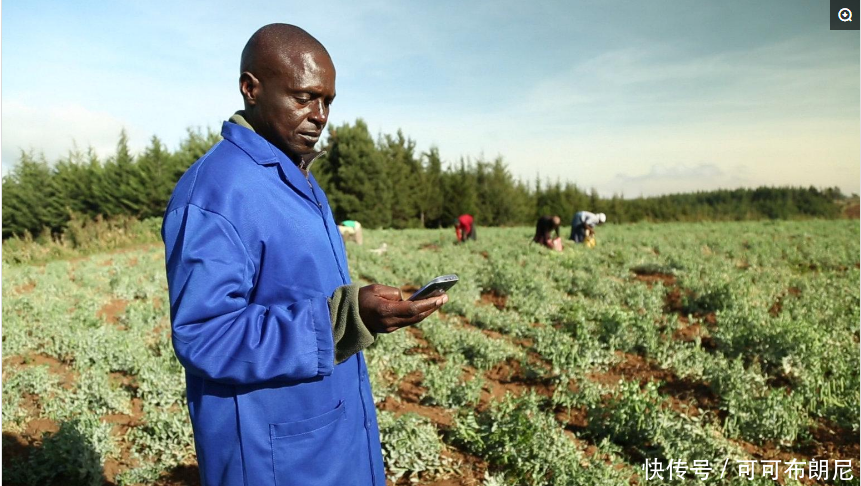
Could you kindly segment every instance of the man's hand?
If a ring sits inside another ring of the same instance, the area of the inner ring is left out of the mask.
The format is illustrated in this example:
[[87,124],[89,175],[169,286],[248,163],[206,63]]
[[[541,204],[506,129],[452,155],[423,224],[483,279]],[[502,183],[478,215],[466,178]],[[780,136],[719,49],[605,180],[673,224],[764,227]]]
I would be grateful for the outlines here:
[[359,288],[359,312],[363,322],[370,331],[377,333],[388,333],[409,325],[417,323],[421,321],[448,301],[447,295],[415,301],[402,300],[401,292],[398,288],[376,284]]

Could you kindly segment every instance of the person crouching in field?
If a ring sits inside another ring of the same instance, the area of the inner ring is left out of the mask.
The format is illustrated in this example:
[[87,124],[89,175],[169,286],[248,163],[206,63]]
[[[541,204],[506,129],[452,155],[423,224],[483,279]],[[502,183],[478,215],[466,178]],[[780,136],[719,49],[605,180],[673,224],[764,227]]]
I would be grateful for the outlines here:
[[474,225],[474,220],[472,216],[468,214],[464,214],[455,219],[455,228],[457,240],[458,243],[464,242],[468,239],[476,240],[476,233]]
[[358,245],[363,245],[362,225],[358,221],[350,220],[344,220],[338,227],[339,232],[345,242],[351,240],[355,241]]
[[[539,218],[536,226],[536,230],[533,242],[537,243],[557,251],[562,251],[562,240],[559,234],[559,227],[561,223],[561,219],[558,215],[548,216],[546,215]],[[555,238],[551,235],[555,230]]]
[[578,211],[574,216],[572,220],[572,229],[570,239],[578,243],[584,243],[591,247],[595,247],[594,227],[607,221],[604,213],[595,214],[587,211]]

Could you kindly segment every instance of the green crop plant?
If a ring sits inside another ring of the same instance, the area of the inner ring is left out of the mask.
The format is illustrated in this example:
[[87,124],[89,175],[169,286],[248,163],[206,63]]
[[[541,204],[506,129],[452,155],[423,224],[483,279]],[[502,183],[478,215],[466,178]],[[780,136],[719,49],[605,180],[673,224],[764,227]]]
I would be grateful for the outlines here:
[[22,399],[28,395],[35,398],[40,405],[50,401],[60,391],[59,384],[59,378],[49,371],[47,366],[41,365],[9,370],[8,366],[4,373],[2,404],[2,416],[3,430],[16,430],[29,419],[35,418],[27,408],[20,406]]
[[128,435],[128,440],[133,446],[134,454],[146,462],[155,462],[166,468],[170,468],[188,461],[194,454],[191,424],[185,410],[167,409],[145,405],[143,424],[131,430]]
[[412,372],[421,369],[423,357],[412,351],[420,345],[408,332],[398,332],[379,337],[375,341],[365,352],[370,379],[375,402],[379,402],[391,394],[397,389],[397,385],[403,377]]
[[649,382],[642,388],[637,382],[625,381],[615,387],[605,399],[597,400],[593,398],[587,402],[588,430],[599,440],[605,437],[620,445],[630,447],[638,458],[654,458],[683,460],[706,459],[712,460],[733,455],[737,457],[741,452],[722,437],[719,431],[709,420],[676,412],[668,407],[665,398],[658,391],[659,383]]
[[464,410],[458,417],[452,433],[452,440],[473,453],[486,458],[504,470],[508,484],[551,485],[629,484],[625,473],[601,461],[590,461],[586,459],[580,446],[569,438],[552,416],[543,411],[542,399],[532,393],[520,397],[508,396],[500,402],[494,403],[486,412],[478,413]]
[[377,415],[384,458],[390,472],[389,477],[393,482],[405,476],[413,483],[445,472],[453,472],[452,462],[441,455],[445,447],[435,427],[425,418],[418,415],[409,413],[398,416],[389,412],[381,412]]
[[464,380],[463,363],[457,356],[450,358],[444,365],[439,366],[433,363],[428,363],[422,368],[423,374],[422,386],[428,388],[421,400],[426,404],[435,405],[447,408],[453,408],[477,405],[484,382],[479,376],[469,380]]
[[453,319],[444,322],[432,319],[420,325],[428,341],[442,354],[446,356],[456,356],[461,360],[481,370],[487,370],[507,359],[520,359],[523,351],[506,340],[490,338],[477,329],[458,327]]

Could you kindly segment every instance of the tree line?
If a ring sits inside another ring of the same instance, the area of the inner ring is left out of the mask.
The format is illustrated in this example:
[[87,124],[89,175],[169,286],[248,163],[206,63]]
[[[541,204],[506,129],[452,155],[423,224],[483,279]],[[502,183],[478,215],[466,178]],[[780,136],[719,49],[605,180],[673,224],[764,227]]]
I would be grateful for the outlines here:
[[[336,220],[355,219],[370,228],[448,227],[459,214],[471,213],[479,225],[491,226],[532,224],[543,214],[558,214],[567,223],[579,209],[607,213],[610,222],[778,219],[813,217],[834,219],[842,214],[838,203],[846,198],[838,188],[762,187],[755,189],[720,190],[628,199],[618,196],[602,197],[593,189],[587,190],[570,181],[524,181],[513,177],[501,156],[491,160],[463,158],[448,165],[441,160],[437,147],[418,153],[415,142],[400,132],[373,137],[363,120],[330,128],[325,144],[326,155],[316,161],[312,171],[328,195]],[[53,164],[32,152],[22,152],[17,165],[2,179],[2,238],[47,232],[61,234],[72,218],[161,217],[175,183],[188,167],[221,138],[211,131],[189,130],[176,151],[171,151],[155,136],[141,154],[132,155],[125,132],[120,134],[115,153],[103,160],[91,149],[84,151],[74,149]]]

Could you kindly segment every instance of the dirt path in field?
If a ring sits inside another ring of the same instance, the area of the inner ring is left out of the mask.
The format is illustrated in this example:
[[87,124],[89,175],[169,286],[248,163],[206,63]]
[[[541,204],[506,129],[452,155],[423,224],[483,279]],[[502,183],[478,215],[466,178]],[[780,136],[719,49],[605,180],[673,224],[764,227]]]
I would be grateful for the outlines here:
[[59,385],[67,389],[71,389],[77,379],[77,373],[72,370],[67,364],[53,357],[33,352],[29,352],[22,356],[16,355],[4,357],[2,361],[6,370],[23,368],[35,366],[46,366],[51,374],[55,375],[59,380]]
[[650,288],[656,285],[662,285],[666,290],[664,301],[664,314],[669,315],[675,315],[682,326],[673,332],[672,339],[685,342],[693,342],[699,337],[701,347],[712,352],[718,346],[709,334],[709,330],[714,328],[717,324],[717,318],[714,312],[692,314],[693,320],[690,319],[684,304],[685,298],[692,295],[691,291],[678,286],[676,276],[672,274],[634,267],[630,270],[633,274],[632,280],[646,284]]
[[13,289],[13,295],[24,295],[32,292],[36,287],[36,282],[31,280],[28,282]]
[[96,312],[96,317],[104,320],[110,324],[117,325],[119,318],[124,312],[129,303],[127,300],[114,298],[102,307]]
[[503,296],[496,293],[496,292],[492,290],[490,291],[486,291],[481,293],[480,301],[482,305],[492,305],[499,310],[504,310],[507,304],[507,296]]
[[[796,460],[809,461],[815,459],[833,461],[840,459],[858,458],[861,453],[859,449],[859,436],[834,424],[820,420],[808,430],[812,439],[805,442],[798,442],[789,447],[767,443],[760,446],[738,439],[727,439],[738,445],[752,457],[758,459],[778,459],[782,461]],[[680,379],[672,372],[662,371],[644,371],[647,364],[640,356],[626,355],[622,364],[614,367],[640,380],[658,378],[664,382],[659,391],[672,397],[670,404],[672,410],[694,416],[699,415],[698,411],[709,411],[717,416],[722,424],[728,413],[720,408],[720,400],[706,383]],[[699,337],[702,348],[714,352],[718,346],[708,333],[718,325],[715,313],[693,314],[693,321],[685,315],[684,298],[691,295],[689,291],[678,286],[675,277],[669,274],[642,272],[634,270],[634,279],[650,286],[660,284],[668,289],[665,300],[665,313],[676,315],[682,327],[673,332],[672,339],[693,343]],[[802,291],[796,287],[789,287],[777,297],[768,312],[775,318],[781,313],[786,299],[799,297]],[[858,477],[861,466],[858,461],[852,461],[853,476]],[[771,381],[772,387],[784,388],[778,378]],[[808,479],[800,481],[804,484],[820,484],[814,481]],[[783,484],[783,474],[781,470],[778,483]]]
[[[719,409],[719,400],[706,383],[679,378],[670,370],[662,369],[656,364],[639,355],[615,351],[618,362],[607,370],[590,372],[587,376],[591,381],[610,386],[615,386],[622,380],[630,381],[635,380],[642,386],[649,382],[661,382],[660,392],[668,397],[668,406],[678,412],[694,417],[698,416],[705,410],[711,411],[722,417],[726,414]],[[488,384],[478,407],[482,411],[491,400],[499,400],[508,392],[519,395],[530,389],[543,396],[552,397],[555,385],[550,377],[526,377],[519,362],[513,359],[499,364],[483,375]],[[458,320],[460,326],[479,330],[490,338],[506,341],[526,349],[532,368],[544,369],[548,374],[553,367],[531,348],[532,343],[527,339],[513,339],[495,331],[478,328],[461,316],[453,316]],[[585,410],[555,410],[557,418],[571,414],[573,422],[567,422],[579,430],[585,429]],[[443,359],[437,354],[432,358],[439,363]],[[466,375],[470,378],[475,374],[474,369]],[[577,387],[573,382],[569,387]],[[413,332],[415,337],[420,331]]]
[[[552,367],[532,351],[526,350],[532,370],[543,368],[547,374],[540,376],[535,376],[525,370],[519,360],[510,358],[483,372],[467,365],[463,367],[463,380],[468,381],[480,376],[483,380],[483,386],[475,411],[484,412],[492,403],[502,401],[507,394],[520,396],[531,391],[548,399],[552,397],[556,384],[552,377],[548,376]],[[423,405],[421,400],[427,390],[422,385],[422,373],[414,372],[405,376],[399,384],[396,397],[388,397],[380,404],[380,408],[397,414],[412,412],[426,417],[440,429],[443,435],[450,429],[453,418],[451,411],[438,407]],[[567,425],[565,431],[570,440],[577,444],[587,458],[613,464],[612,458],[605,455],[598,456],[597,447],[588,437],[577,436],[587,428],[585,409],[561,409],[551,411],[559,422]],[[473,471],[464,469],[465,482],[439,484],[480,484],[484,473],[490,466],[478,457],[467,463]],[[440,363],[445,361],[427,341],[418,327],[407,329],[420,345],[415,350],[424,355],[432,362]],[[440,317],[455,321],[459,326],[479,330],[492,339],[514,342],[511,338],[498,332],[474,327],[463,316],[444,315]],[[572,382],[568,386],[576,389],[576,385]],[[634,477],[632,484],[638,483]]]
[[201,486],[198,466],[195,462],[194,464],[190,464],[178,466],[170,470],[154,483],[154,486]]
[[703,412],[710,411],[722,419],[726,415],[719,407],[719,399],[713,392],[707,383],[680,378],[671,370],[663,369],[653,362],[640,355],[616,351],[615,355],[619,361],[607,370],[589,373],[587,377],[594,382],[610,386],[618,384],[621,380],[630,381],[638,381],[641,387],[651,382],[661,383],[658,391],[668,399],[666,406],[679,413],[692,417],[699,417]]
[[[611,386],[622,380],[637,381],[643,386],[650,382],[660,382],[659,392],[668,399],[663,405],[678,413],[694,417],[710,412],[722,423],[728,414],[721,407],[721,402],[708,383],[679,377],[671,370],[662,369],[655,363],[640,355],[616,351],[617,362],[606,370],[587,374],[589,380]],[[770,444],[759,446],[739,440],[730,439],[755,459],[777,459],[783,461],[794,459],[808,461],[814,459],[829,460],[832,466],[837,459],[852,459],[861,456],[858,437],[849,430],[821,421],[810,429],[812,440],[795,444],[788,448]],[[483,374],[486,383],[477,410],[484,410],[492,401],[501,399],[507,392],[519,395],[531,389],[544,396],[552,396],[554,385],[535,378],[526,379],[519,368],[519,363],[510,360]],[[634,278],[651,286],[657,283],[669,288],[667,299],[667,310],[678,314],[682,327],[674,332],[672,338],[684,341],[692,341],[699,337],[704,348],[713,350],[717,347],[704,328],[717,325],[715,313],[695,315],[693,324],[680,312],[683,290],[675,286],[675,278],[669,275],[642,274]],[[583,442],[594,451],[594,445],[589,437],[586,410],[582,408],[560,409],[554,411],[557,420],[579,436],[578,442]],[[455,318],[460,326],[479,330],[492,339],[501,339],[525,347],[531,356],[540,360],[540,356],[528,349],[530,344],[493,331],[474,326],[461,316],[442,316],[441,317]],[[435,362],[443,359],[432,349],[423,349]],[[861,462],[852,460],[853,475],[858,478]],[[496,305],[492,298],[483,296],[479,305]],[[476,371],[467,367],[464,375],[468,379],[475,375]],[[785,295],[798,296],[798,291],[790,287]],[[429,348],[417,331],[414,335],[423,342],[422,348]],[[779,483],[783,485],[783,474],[781,470]],[[568,385],[576,391],[576,382]],[[421,387],[417,381],[414,386]]]
[[676,277],[672,274],[653,271],[636,267],[630,270],[634,273],[634,279],[641,282],[646,283],[649,287],[659,283],[667,287],[676,285]]

